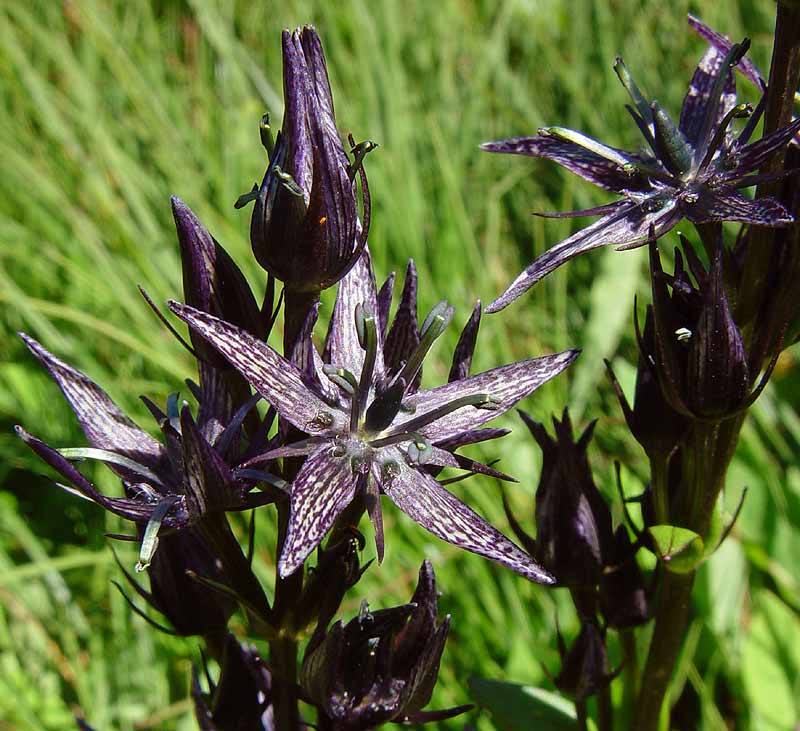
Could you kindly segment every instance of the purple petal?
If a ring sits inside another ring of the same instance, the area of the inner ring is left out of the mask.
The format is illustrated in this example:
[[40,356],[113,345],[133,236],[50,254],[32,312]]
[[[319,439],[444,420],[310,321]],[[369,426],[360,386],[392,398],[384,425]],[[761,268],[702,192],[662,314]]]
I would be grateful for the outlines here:
[[194,213],[179,198],[172,196],[171,203],[180,246],[183,271],[184,296],[188,305],[207,312],[246,329],[258,337],[265,334],[265,319],[261,316],[258,306],[244,275],[227,252],[211,235]]
[[574,361],[578,354],[579,350],[568,350],[557,354],[521,361],[496,368],[468,378],[414,394],[404,401],[404,406],[411,407],[414,413],[401,410],[392,425],[392,432],[401,432],[403,424],[463,397],[488,393],[496,402],[495,408],[491,409],[464,406],[419,429],[422,434],[433,442],[438,443],[467,431],[473,430],[503,414],[543,384],[558,374]]
[[321,541],[338,516],[352,500],[355,494],[357,478],[353,473],[349,459],[332,457],[332,445],[328,443],[309,456],[292,484],[290,517],[288,531],[282,554],[279,561],[279,572],[281,577],[286,577],[298,569],[306,558]]
[[541,279],[568,261],[581,254],[604,245],[628,246],[645,242],[651,225],[655,226],[657,236],[663,235],[677,223],[681,216],[675,200],[668,198],[658,210],[649,210],[651,201],[647,200],[639,204],[628,201],[621,201],[617,210],[550,248],[523,271],[509,286],[504,293],[487,307],[485,312],[492,313],[502,310],[519,297]]
[[[56,450],[30,434],[20,426],[15,426],[15,432],[37,455],[74,485],[80,493],[107,510],[126,519],[143,524],[149,520],[155,504],[130,499],[110,498],[99,492],[77,469],[74,465]],[[161,524],[166,528],[180,527],[186,524],[188,517],[182,497]]]
[[447,439],[436,442],[436,446],[452,451],[462,446],[478,443],[503,437],[512,432],[506,428],[483,428],[463,432]]
[[[384,344],[384,356],[387,372],[391,374],[399,372],[402,365],[410,356],[419,344],[420,340],[419,328],[417,316],[417,273],[414,261],[410,259],[407,266],[404,286],[399,304]],[[414,380],[418,387],[421,377],[421,369]]]
[[393,288],[396,276],[393,271],[387,278],[377,294],[378,311],[379,333],[381,340],[385,340],[388,329],[389,318],[393,292]]
[[[530,137],[517,137],[482,144],[480,149],[490,152],[524,155],[549,159],[593,184],[608,190],[619,193],[632,190],[646,190],[650,187],[646,180],[626,172],[617,164],[575,143],[542,135]],[[627,152],[611,148],[622,157],[629,158],[632,164],[640,161],[638,157]]]
[[455,349],[448,380],[450,382],[467,378],[470,370],[481,318],[481,303],[479,299],[462,331]]
[[435,465],[441,467],[451,467],[485,475],[509,482],[519,482],[516,478],[493,468],[485,464],[459,454],[454,454],[449,451],[433,446],[432,449],[432,455],[426,460],[426,464]]
[[[361,304],[378,318],[378,308],[376,286],[369,249],[365,249],[359,260],[340,282],[325,347],[324,360],[336,366],[345,368],[359,379],[364,360],[364,352],[360,346],[355,324],[354,312],[357,305]],[[375,371],[378,376],[383,373],[383,349],[379,339],[379,344]]]
[[304,383],[302,371],[265,343],[254,338],[247,332],[207,314],[173,301],[168,301],[168,307],[218,350],[278,412],[281,416],[303,432],[316,435],[343,428],[346,420],[342,412],[329,406]]
[[[688,14],[688,22],[691,28],[718,51],[723,57],[729,53],[733,45],[731,41],[712,29],[695,16]],[[761,88],[765,83],[764,78],[754,63],[746,56],[742,58],[737,67],[743,74],[757,86]]]
[[695,223],[703,223],[717,221],[733,221],[769,227],[782,227],[790,224],[795,220],[788,210],[773,197],[764,197],[753,200],[746,197],[731,188],[716,188],[711,191],[706,191],[695,204],[687,208],[687,216]]
[[[156,471],[164,453],[163,447],[127,417],[98,385],[82,373],[63,362],[50,353],[32,338],[20,332],[21,337],[30,350],[44,366],[63,392],[88,440],[93,447],[118,453]],[[126,470],[115,468],[124,477],[130,476]]]
[[188,405],[181,410],[180,418],[181,426],[181,442],[187,502],[191,512],[195,515],[205,514],[210,507],[216,508],[235,507],[241,504],[244,498],[244,494],[234,495],[235,485],[229,467],[205,439],[192,418]]
[[736,152],[734,158],[737,166],[732,170],[725,172],[725,179],[732,180],[757,171],[788,143],[800,130],[800,119],[796,119],[788,125],[742,148]]
[[[717,102],[711,98],[713,90],[727,52],[720,53],[713,45],[704,54],[697,66],[682,105],[679,126],[689,144],[695,147],[708,141],[699,139],[704,127],[705,120],[709,104]],[[736,104],[735,78],[732,71],[728,70],[721,99],[717,110],[716,121],[709,132],[713,135],[722,119]]]
[[309,103],[312,95],[311,82],[299,33],[284,30],[282,36],[284,91],[284,117],[282,125],[283,136],[293,144],[290,154],[291,167],[288,171],[303,191],[308,204],[308,196],[312,186],[312,144],[308,129]]
[[499,563],[533,581],[544,584],[556,583],[554,578],[523,551],[471,509],[446,490],[431,476],[405,465],[402,456],[398,454],[399,473],[391,482],[384,479],[382,487],[387,496],[406,514],[438,538]]

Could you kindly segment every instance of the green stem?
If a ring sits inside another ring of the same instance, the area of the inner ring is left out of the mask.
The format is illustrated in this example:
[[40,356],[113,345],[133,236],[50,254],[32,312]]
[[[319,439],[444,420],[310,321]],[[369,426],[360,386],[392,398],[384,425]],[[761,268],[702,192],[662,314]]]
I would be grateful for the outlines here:
[[669,523],[668,476],[668,461],[659,457],[651,460],[651,484],[653,491],[653,500],[656,523],[660,525],[664,525]]
[[301,722],[298,705],[297,641],[286,637],[281,637],[269,643],[270,657],[270,665],[272,673],[272,697],[275,731],[301,731]]
[[631,627],[620,631],[620,640],[622,645],[624,666],[623,673],[623,695],[622,710],[624,715],[623,720],[624,728],[630,728],[630,715],[633,710],[639,686],[639,666],[636,633]]
[[642,676],[643,680],[634,715],[634,721],[630,728],[639,731],[657,731],[663,702],[667,691],[673,668],[679,653],[687,624],[691,602],[691,592],[695,573],[681,574],[665,571],[661,589],[653,634],[646,662]]
[[[695,572],[680,575],[665,569],[656,611],[655,624],[635,711],[632,728],[642,731],[657,731],[663,703],[674,666],[677,660],[688,621]],[[681,523],[702,536],[706,535],[729,464],[734,452],[743,419],[743,416],[717,423],[695,422],[684,449],[683,466],[682,501],[675,513],[685,517]]]
[[611,696],[611,687],[608,683],[599,693],[597,697],[598,721],[598,727],[599,731],[613,731],[614,727],[614,711]]
[[577,719],[577,723],[579,731],[588,731],[588,720],[587,705],[585,700],[575,700],[575,706]]

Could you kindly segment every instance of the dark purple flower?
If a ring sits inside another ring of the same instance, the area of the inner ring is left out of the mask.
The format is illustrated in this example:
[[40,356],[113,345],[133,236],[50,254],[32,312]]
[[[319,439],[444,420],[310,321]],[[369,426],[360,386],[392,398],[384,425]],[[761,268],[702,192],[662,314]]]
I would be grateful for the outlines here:
[[594,482],[587,456],[587,450],[594,428],[593,422],[575,442],[569,413],[565,410],[561,420],[554,418],[555,438],[551,437],[543,426],[521,410],[520,415],[542,450],[543,462],[540,481],[536,493],[535,515],[537,531],[533,554],[542,565],[554,575],[559,584],[579,588],[595,587],[600,580],[612,539],[611,513]]
[[207,693],[201,688],[200,675],[197,667],[193,667],[192,684],[192,693],[198,725],[201,731],[274,731],[273,710],[271,702],[272,680],[270,674],[254,647],[241,644],[229,633],[222,641],[219,679],[213,683],[206,667],[205,674],[209,689]]
[[[271,313],[261,311],[243,274],[228,253],[211,235],[191,210],[176,196],[171,201],[181,254],[184,298],[192,306],[236,324],[259,338],[266,338]],[[230,421],[234,414],[250,397],[250,390],[246,380],[197,335],[190,332],[191,343],[198,361],[201,413],[197,416],[199,421],[218,434]],[[256,415],[254,411],[247,417],[252,421]],[[272,306],[269,296],[264,304]]]
[[636,323],[636,330],[639,343],[639,355],[633,409],[629,404],[608,362],[606,364],[612,379],[612,383],[621,405],[630,432],[642,446],[650,459],[664,460],[670,456],[687,430],[689,423],[685,416],[675,410],[664,396],[659,381],[658,370],[656,366],[656,353],[655,330],[652,306],[648,306],[643,333],[639,329],[638,319]]
[[[179,409],[177,395],[168,402],[166,414],[148,400],[147,404],[157,418],[164,436],[164,444],[157,441],[131,421],[99,386],[86,376],[57,358],[28,336],[22,335],[23,340],[61,388],[89,442],[89,448],[55,449],[17,426],[17,433],[45,462],[62,474],[81,496],[126,519],[134,522],[147,533],[147,527],[154,531],[148,544],[143,545],[142,569],[154,555],[159,530],[175,531],[197,523],[207,515],[232,510],[243,510],[274,501],[276,494],[269,492],[251,493],[257,481],[239,476],[222,458],[225,448],[239,431],[245,415],[254,400],[242,407],[226,429],[209,441],[203,430],[217,432],[208,424],[196,424],[187,405]],[[122,498],[109,497],[101,493],[75,467],[71,460],[87,458],[103,461],[122,479],[126,496]]]
[[173,301],[169,307],[222,353],[286,420],[309,438],[262,455],[262,459],[303,455],[307,457],[292,486],[289,530],[278,566],[283,577],[298,569],[348,504],[359,494],[366,498],[378,537],[378,553],[383,554],[379,494],[386,494],[402,511],[440,538],[501,563],[531,579],[547,583],[553,579],[526,554],[445,489],[426,471],[429,466],[458,466],[499,476],[492,468],[454,455],[448,448],[488,438],[481,426],[497,417],[569,365],[577,355],[577,350],[514,363],[428,390],[415,391],[416,378],[424,356],[450,320],[453,309],[440,302],[425,320],[416,338],[404,338],[403,355],[395,364],[387,360],[392,333],[383,335],[385,297],[379,300],[367,250],[340,285],[325,349],[326,363],[310,344],[310,327],[305,335],[309,343],[302,369],[237,327]]
[[[508,139],[481,145],[486,151],[519,154],[550,159],[595,185],[623,196],[621,200],[592,209],[551,215],[558,217],[601,215],[600,219],[549,249],[519,275],[504,293],[487,308],[487,312],[499,312],[542,278],[580,253],[608,244],[623,249],[644,245],[652,227],[657,238],[668,232],[684,217],[697,224],[715,221],[735,221],[763,226],[784,227],[794,219],[783,205],[772,197],[746,198],[738,190],[759,183],[764,177],[754,174],[800,130],[800,119],[754,143],[748,143],[763,106],[754,115],[749,105],[736,105],[735,85],[732,69],[740,62],[750,43],[746,40],[722,54],[713,45],[700,60],[683,103],[678,126],[656,102],[647,103],[620,58],[614,68],[634,103],[629,109],[650,150],[632,153],[609,147],[578,132],[558,127],[542,128],[537,136]],[[751,116],[738,138],[731,135],[730,124],[735,118]]]
[[[313,27],[306,26],[293,32],[283,31],[284,94],[285,106],[283,125],[271,153],[268,167],[256,199],[251,225],[251,240],[253,251],[260,265],[293,291],[317,291],[329,287],[341,278],[356,261],[366,242],[369,224],[369,196],[361,161],[363,154],[374,146],[367,143],[354,149],[355,161],[349,162],[337,130],[329,81],[321,42]],[[359,223],[355,177],[360,174],[364,203],[364,224]]]
[[582,621],[580,633],[570,648],[563,654],[561,671],[554,682],[560,691],[577,700],[584,700],[588,697],[597,693],[612,681],[617,673],[610,672],[605,642],[605,634],[595,621]]
[[684,267],[683,258],[677,249],[674,276],[663,273],[659,253],[653,241],[650,245],[655,351],[653,355],[662,391],[674,410],[686,416],[717,418],[732,414],[742,409],[759,391],[750,392],[751,385],[747,353],[739,329],[734,320],[724,285],[722,231],[708,272],[688,244],[683,247],[695,284]]
[[365,602],[358,616],[345,625],[339,621],[316,643],[309,646],[301,669],[301,684],[308,697],[317,705],[322,716],[320,727],[334,731],[366,731],[388,722],[415,723],[446,719],[468,710],[470,705],[437,712],[422,712],[431,698],[450,625],[449,615],[440,625],[437,620],[437,597],[434,572],[430,563],[426,560],[421,567],[416,590],[408,605],[370,612]]

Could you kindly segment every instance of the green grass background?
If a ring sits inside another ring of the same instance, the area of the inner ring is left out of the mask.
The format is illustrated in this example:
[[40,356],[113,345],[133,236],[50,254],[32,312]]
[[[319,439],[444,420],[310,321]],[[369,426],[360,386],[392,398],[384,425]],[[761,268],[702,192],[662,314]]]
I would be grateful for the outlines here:
[[[639,144],[611,63],[621,52],[646,93],[676,114],[703,44],[685,27],[687,9],[731,36],[751,35],[755,62],[767,69],[775,3],[766,0],[690,3],[685,0],[486,0],[307,2],[0,0],[0,600],[0,731],[70,728],[72,713],[82,713],[99,731],[194,728],[186,692],[198,644],[157,635],[130,612],[109,581],[120,577],[101,534],[120,525],[97,508],[61,493],[10,429],[17,422],[56,445],[82,445],[82,437],[59,393],[14,335],[21,328],[98,381],[141,424],[149,424],[139,393],[161,401],[192,375],[190,360],[151,315],[135,288],[141,283],[158,302],[181,293],[180,270],[168,196],[175,193],[193,208],[259,288],[264,278],[249,255],[249,211],[234,211],[232,202],[262,176],[266,159],[258,141],[258,121],[264,110],[281,119],[280,29],[316,23],[327,52],[340,130],[382,145],[367,160],[374,207],[370,242],[379,278],[414,257],[420,270],[422,311],[446,296],[463,322],[475,298],[491,301],[532,257],[571,232],[581,222],[536,220],[531,211],[583,208],[607,201],[600,192],[543,161],[487,155],[476,148],[484,140],[533,132],[545,123],[573,127],[621,148]],[[797,365],[789,352],[745,428],[728,484],[731,503],[746,484],[750,494],[732,539],[699,573],[695,612],[672,698],[686,688],[677,718],[699,717],[701,729],[793,730],[800,714],[800,574]],[[630,325],[634,295],[646,298],[645,256],[600,250],[555,273],[511,309],[483,320],[475,369],[573,346],[585,348],[576,366],[523,404],[540,420],[569,404],[579,426],[600,419],[591,456],[600,488],[613,495],[613,459],[621,459],[628,492],[642,488],[643,455],[627,435],[601,362],[612,357],[623,384],[632,393],[635,357]],[[550,687],[541,668],[558,669],[553,617],[569,638],[577,631],[567,598],[441,543],[387,506],[388,558],[357,586],[345,608],[351,617],[363,596],[376,608],[409,599],[421,559],[431,557],[453,628],[434,705],[467,703],[469,676],[497,678]],[[512,413],[497,423],[516,430],[488,453],[522,480],[510,496],[529,529],[541,457]],[[497,483],[474,478],[453,489],[505,530]],[[432,385],[444,377],[458,332],[455,326],[438,345],[424,378]],[[269,520],[260,521],[258,569],[267,578],[272,566]],[[440,727],[492,729],[490,715],[474,713]],[[92,474],[109,492],[117,489],[107,473]]]

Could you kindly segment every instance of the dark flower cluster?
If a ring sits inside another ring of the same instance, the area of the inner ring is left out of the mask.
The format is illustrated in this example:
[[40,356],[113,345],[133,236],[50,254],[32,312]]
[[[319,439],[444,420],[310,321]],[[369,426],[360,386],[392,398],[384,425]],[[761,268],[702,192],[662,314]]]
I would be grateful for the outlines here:
[[[657,102],[645,99],[621,58],[613,66],[633,104],[627,108],[647,147],[630,153],[561,127],[542,128],[537,135],[486,143],[484,150],[548,158],[620,198],[593,209],[544,216],[601,218],[546,250],[486,310],[500,311],[557,267],[584,252],[608,244],[624,249],[649,245],[652,298],[642,327],[635,321],[639,358],[633,407],[608,366],[628,428],[645,452],[650,470],[638,520],[632,520],[618,474],[623,522],[615,525],[610,504],[595,484],[587,454],[594,422],[576,440],[568,411],[553,421],[554,436],[522,410],[520,415],[544,455],[531,537],[505,503],[518,546],[452,493],[440,475],[445,467],[509,482],[515,478],[459,452],[465,446],[504,437],[509,429],[488,426],[573,363],[578,350],[533,357],[471,375],[482,311],[478,301],[460,333],[446,384],[422,387],[422,364],[455,315],[445,299],[419,321],[416,264],[409,260],[399,302],[392,313],[394,273],[378,287],[368,237],[372,210],[363,157],[377,145],[339,136],[322,43],[310,25],[282,35],[285,110],[282,127],[273,140],[268,114],[261,121],[261,140],[270,155],[263,180],[235,203],[238,209],[254,202],[249,235],[255,259],[267,274],[257,297],[236,263],[184,203],[172,198],[183,274],[183,303],[171,300],[165,315],[142,290],[146,302],[197,361],[198,380],[185,382],[194,405],[172,393],[162,406],[142,397],[156,424],[159,440],[128,418],[101,387],[24,334],[22,339],[64,392],[89,446],[56,449],[19,426],[16,432],[65,482],[58,485],[134,524],[129,534],[111,536],[140,546],[134,573],[148,573],[148,589],[120,562],[122,572],[138,598],[130,606],[164,632],[202,638],[207,652],[193,674],[191,690],[199,726],[208,731],[296,731],[310,725],[299,702],[313,708],[319,731],[365,731],[387,723],[420,723],[451,718],[469,707],[428,712],[451,620],[439,620],[433,567],[424,561],[415,593],[406,605],[371,611],[367,602],[350,622],[335,621],[345,597],[373,562],[362,563],[366,542],[358,527],[365,513],[374,529],[377,564],[385,557],[383,497],[435,537],[501,565],[536,583],[568,589],[581,629],[568,649],[560,640],[562,663],[553,685],[575,700],[580,728],[586,728],[586,699],[599,694],[600,730],[611,731],[609,639],[658,618],[632,728],[654,730],[685,622],[694,571],[726,537],[718,500],[744,414],[766,385],[781,349],[800,332],[795,282],[800,272],[798,149],[799,118],[771,124],[766,93],[754,107],[736,101],[736,68],[764,91],[765,80],[745,55],[750,42],[732,43],[691,17],[690,24],[710,45],[696,69],[676,123]],[[255,511],[270,505],[275,522],[274,585],[266,590],[254,571]],[[122,482],[122,497],[104,495],[75,465],[86,458],[106,463]],[[669,275],[656,242],[686,218],[698,232],[697,245],[682,235]],[[336,297],[321,349],[313,341],[323,290],[336,286]],[[647,581],[637,559],[641,549],[654,553],[657,568]],[[231,513],[252,513],[245,547]],[[744,224],[734,246],[726,246],[723,221]],[[267,342],[282,316],[283,349]],[[137,607],[140,600],[165,617],[167,627]],[[174,330],[170,313],[189,326],[188,340]],[[760,120],[771,127],[753,142]],[[636,641],[625,662],[637,661]],[[740,191],[757,186],[753,199]]]

